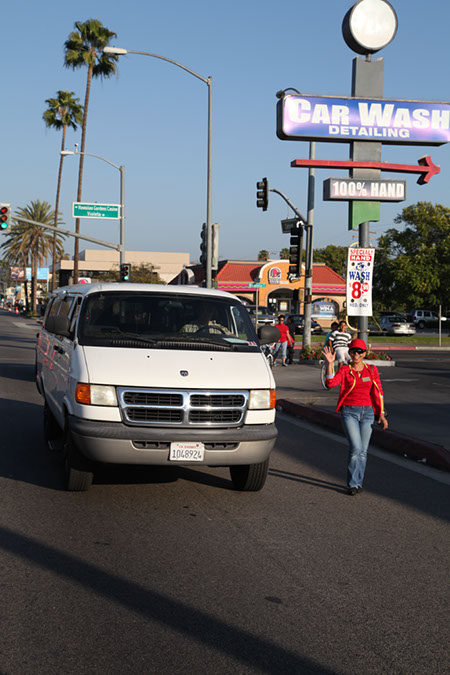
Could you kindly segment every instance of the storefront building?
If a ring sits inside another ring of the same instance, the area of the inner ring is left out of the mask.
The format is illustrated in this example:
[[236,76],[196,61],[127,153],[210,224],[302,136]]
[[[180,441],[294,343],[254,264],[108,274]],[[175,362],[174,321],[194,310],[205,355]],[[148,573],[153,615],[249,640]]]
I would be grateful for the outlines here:
[[[288,280],[289,260],[280,260],[264,262],[236,261],[220,261],[215,280],[217,288],[234,294],[247,303],[268,306],[274,314],[285,313],[303,313],[304,276],[294,281]],[[312,316],[325,327],[329,326],[333,320],[337,319],[345,304],[346,283],[343,278],[323,263],[315,263],[313,267],[312,292]],[[185,270],[170,283],[201,284],[204,279],[204,267],[197,265]]]

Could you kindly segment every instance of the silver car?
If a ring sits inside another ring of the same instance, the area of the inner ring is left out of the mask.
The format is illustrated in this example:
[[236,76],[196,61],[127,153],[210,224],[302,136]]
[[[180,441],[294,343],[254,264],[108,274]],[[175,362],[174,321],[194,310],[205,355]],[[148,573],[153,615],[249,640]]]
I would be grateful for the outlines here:
[[384,333],[390,335],[413,335],[417,332],[414,323],[410,322],[404,317],[396,315],[391,315],[389,316],[384,316],[380,318],[380,326],[383,332]]
[[[278,317],[272,314],[268,307],[259,305],[257,309],[258,313],[258,325],[274,325],[278,323]],[[247,305],[246,308],[250,315],[252,321],[255,325],[256,319],[256,305]]]

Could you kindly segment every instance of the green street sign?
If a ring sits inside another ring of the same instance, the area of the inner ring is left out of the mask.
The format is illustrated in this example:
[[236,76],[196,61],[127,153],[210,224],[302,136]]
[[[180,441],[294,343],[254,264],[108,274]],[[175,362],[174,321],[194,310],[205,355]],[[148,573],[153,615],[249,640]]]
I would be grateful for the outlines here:
[[116,204],[79,203],[73,203],[73,218],[89,218],[112,219],[120,219],[120,205]]
[[248,286],[250,288],[265,288],[266,286],[266,284],[264,283],[249,283]]

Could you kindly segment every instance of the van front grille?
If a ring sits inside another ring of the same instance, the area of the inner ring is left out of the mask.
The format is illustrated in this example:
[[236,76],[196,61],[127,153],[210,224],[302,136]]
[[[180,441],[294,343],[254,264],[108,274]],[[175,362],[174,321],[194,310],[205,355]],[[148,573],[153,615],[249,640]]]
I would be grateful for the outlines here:
[[212,428],[236,427],[244,424],[244,418],[248,405],[248,391],[196,391],[174,390],[158,390],[143,388],[118,388],[118,396],[124,422],[131,425],[149,426],[208,427]]
[[143,408],[129,407],[127,410],[127,415],[130,421],[137,422],[152,422],[176,424],[182,423],[182,410],[159,409]]

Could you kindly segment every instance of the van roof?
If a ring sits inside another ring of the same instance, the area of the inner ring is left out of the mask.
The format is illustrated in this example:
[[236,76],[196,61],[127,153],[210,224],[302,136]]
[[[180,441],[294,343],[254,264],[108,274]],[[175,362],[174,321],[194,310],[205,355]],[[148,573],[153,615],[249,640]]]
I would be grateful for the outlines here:
[[121,283],[110,282],[106,283],[80,284],[61,287],[56,289],[53,293],[58,294],[75,293],[83,296],[96,292],[112,292],[123,291],[142,293],[146,292],[176,294],[197,295],[209,296],[239,299],[230,293],[213,289],[209,289],[188,285],[165,285],[138,283]]

